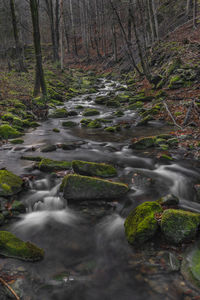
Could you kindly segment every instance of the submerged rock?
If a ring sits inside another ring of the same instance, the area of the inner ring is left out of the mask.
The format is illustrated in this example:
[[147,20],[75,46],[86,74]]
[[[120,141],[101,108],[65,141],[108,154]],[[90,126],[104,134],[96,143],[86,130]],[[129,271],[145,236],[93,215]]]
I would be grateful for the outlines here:
[[112,166],[107,164],[101,163],[88,162],[76,160],[77,161],[72,161],[72,167],[75,172],[82,175],[94,176],[106,178],[107,177],[113,177],[117,175],[117,170]]
[[48,159],[42,159],[40,163],[39,162],[38,167],[41,171],[48,172],[56,171],[61,170],[67,170],[71,168],[71,162],[65,161],[59,161]]
[[21,191],[23,183],[22,179],[18,176],[9,171],[5,170],[0,170],[0,196],[11,196]]
[[194,246],[190,247],[184,255],[183,262],[182,261],[181,271],[184,277],[199,288],[200,288],[200,245],[199,240]]
[[162,212],[162,208],[161,207],[158,203],[154,202],[144,202],[144,203],[140,205],[132,211],[126,219],[124,224],[126,237],[129,243],[134,245],[137,246],[137,244],[142,244],[150,239],[154,236],[158,229],[158,224],[156,219],[155,216],[156,213],[160,213]]
[[2,255],[6,257],[10,257],[28,261],[37,261],[43,259],[44,255],[44,250],[41,249],[35,245],[29,242],[25,242],[16,237],[15,235],[9,232],[5,231],[0,231],[0,255]]
[[196,236],[199,224],[200,224],[200,214],[194,213],[187,211],[182,210],[168,209],[169,210],[165,210],[162,216],[161,225],[161,229],[164,235],[168,241],[177,244],[193,239]]
[[56,145],[46,145],[48,146],[44,146],[41,150],[42,153],[43,151],[43,153],[56,151],[57,148]]
[[124,195],[124,194],[128,192],[128,186],[125,184],[117,182],[113,182],[106,180],[86,176],[76,175],[71,174],[66,176],[63,180],[61,188],[63,190],[64,198],[68,200],[105,200],[109,201],[120,197]]

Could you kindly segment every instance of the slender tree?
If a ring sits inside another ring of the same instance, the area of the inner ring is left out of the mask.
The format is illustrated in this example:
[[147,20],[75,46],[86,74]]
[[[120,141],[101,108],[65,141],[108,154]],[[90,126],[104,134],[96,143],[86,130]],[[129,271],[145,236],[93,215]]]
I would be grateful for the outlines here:
[[35,75],[34,95],[35,96],[37,96],[40,92],[40,88],[41,88],[43,96],[46,97],[47,95],[47,91],[45,81],[43,68],[42,61],[42,55],[40,38],[39,21],[38,2],[38,0],[30,0],[30,6],[32,19],[33,31],[33,36],[35,53],[36,65],[35,70],[36,68]]
[[18,28],[16,15],[15,4],[14,0],[10,0],[10,7],[12,19],[12,23],[14,38],[15,40],[16,54],[18,62],[18,69],[21,73],[22,72],[26,71],[26,69],[24,65],[23,57],[22,53],[22,49],[20,45],[19,37],[19,33]]

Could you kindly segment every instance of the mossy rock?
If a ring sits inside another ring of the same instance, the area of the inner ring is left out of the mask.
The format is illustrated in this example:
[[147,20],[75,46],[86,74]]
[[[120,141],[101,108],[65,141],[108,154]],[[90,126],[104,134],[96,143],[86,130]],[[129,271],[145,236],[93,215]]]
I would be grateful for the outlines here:
[[146,149],[152,147],[154,147],[155,143],[155,137],[143,137],[145,138],[141,138],[137,141],[130,145],[130,148],[140,150]]
[[83,116],[90,116],[99,115],[100,113],[98,110],[89,108],[87,109],[85,109],[83,113]]
[[69,174],[64,178],[62,183],[61,190],[63,190],[64,198],[68,200],[82,201],[87,200],[105,200],[110,201],[119,198],[128,192],[128,186],[122,183],[108,181],[103,179],[85,176]]
[[68,115],[71,116],[77,116],[78,114],[76,111],[72,110],[68,112]]
[[10,143],[15,144],[23,144],[24,142],[24,140],[22,139],[13,139],[15,140],[11,140]]
[[54,128],[52,131],[56,133],[59,133],[61,131],[57,128]]
[[18,238],[13,234],[9,232],[5,231],[0,231],[0,253],[2,256],[20,259],[21,260],[30,261],[32,262],[41,260],[44,256],[44,250],[43,250],[39,248],[35,245],[29,242],[25,242]]
[[160,198],[161,199],[157,200],[159,204],[166,206],[177,206],[179,203],[179,197],[178,199],[175,195],[171,194],[169,194],[165,196]]
[[11,113],[7,113],[5,114],[1,117],[2,121],[9,121],[7,122],[12,121],[14,121],[12,120],[16,117]]
[[91,119],[83,118],[80,122],[81,126],[83,127],[87,127],[88,125],[92,120]]
[[137,126],[144,126],[148,124],[148,122],[152,120],[152,117],[149,115],[147,115],[147,116],[141,119],[137,124]]
[[21,159],[23,160],[34,161],[39,162],[44,159],[44,157],[38,156],[22,156]]
[[181,272],[185,278],[189,281],[194,285],[199,288],[200,288],[200,244],[199,240],[196,244],[187,249],[186,253],[184,253],[184,255],[181,268]]
[[117,170],[111,165],[106,164],[102,163],[87,162],[83,161],[75,160],[77,161],[72,161],[72,167],[75,172],[81,175],[94,176],[106,178],[107,177],[112,177],[117,176]]
[[104,130],[107,132],[116,132],[121,130],[121,128],[118,124],[118,126],[110,126],[105,128]]
[[46,159],[42,159],[38,165],[38,167],[41,171],[48,172],[58,171],[63,170],[67,170],[71,168],[71,162],[65,161],[59,161],[48,159],[44,158]]
[[89,128],[101,128],[102,126],[100,121],[98,120],[93,120],[86,126]]
[[100,96],[95,99],[95,103],[99,105],[105,105],[109,99],[108,97]]
[[0,128],[0,138],[3,139],[7,139],[16,138],[21,136],[21,133],[15,129],[10,126],[6,124],[5,125],[1,125]]
[[185,83],[183,79],[178,75],[175,76],[173,76],[170,80],[170,82],[168,88],[171,89],[177,89],[185,85],[183,84]]
[[124,112],[120,110],[118,111],[117,111],[113,114],[117,117],[122,117],[124,114]]
[[144,203],[140,205],[132,211],[126,219],[124,224],[126,237],[129,243],[136,246],[139,244],[140,245],[152,238],[153,238],[156,233],[158,229],[158,224],[156,219],[155,216],[156,213],[161,213],[162,211],[161,205],[155,202],[144,202]]
[[75,105],[75,109],[83,109],[85,107],[81,105],[77,105],[76,107]]
[[194,213],[187,211],[181,210],[169,209],[164,211],[161,222],[161,229],[164,235],[168,241],[172,243],[177,244],[193,239],[196,236],[198,227],[200,223],[200,214]]
[[144,103],[142,101],[138,101],[128,106],[127,109],[131,110],[135,110],[143,107]]
[[64,108],[59,108],[55,110],[50,116],[52,118],[64,118],[68,116],[68,113],[66,109]]
[[78,125],[76,122],[70,121],[64,121],[66,122],[62,122],[62,126],[68,128],[74,127]]
[[117,101],[113,99],[114,100],[108,100],[106,104],[107,106],[113,108],[111,107],[115,108],[120,107],[120,105],[119,101]]
[[15,194],[16,194],[22,190],[22,187],[23,183],[22,179],[18,176],[9,171],[5,170],[0,170],[0,196],[11,196]]

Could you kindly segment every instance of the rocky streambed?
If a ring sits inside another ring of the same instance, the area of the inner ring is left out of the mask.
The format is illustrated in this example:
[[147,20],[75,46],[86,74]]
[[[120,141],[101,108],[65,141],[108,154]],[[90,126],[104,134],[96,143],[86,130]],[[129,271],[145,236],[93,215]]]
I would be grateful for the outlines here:
[[[169,134],[173,128],[161,121],[145,120],[137,126],[141,120],[138,100],[130,104],[123,90],[125,86],[110,80],[101,79],[89,93],[74,96],[60,107],[53,108],[49,113],[49,118],[33,131],[27,132],[23,138],[24,143],[19,145],[9,143],[2,146],[0,153],[1,167],[7,170],[0,170],[1,198],[0,266],[1,274],[21,299],[128,299],[197,299],[199,292],[199,252],[200,199],[199,194],[200,172],[199,162],[194,160],[182,160],[181,149],[177,149],[177,138]],[[0,291],[1,299],[16,299],[3,284]],[[119,100],[110,100],[115,95]],[[137,103],[134,107],[129,105]]]

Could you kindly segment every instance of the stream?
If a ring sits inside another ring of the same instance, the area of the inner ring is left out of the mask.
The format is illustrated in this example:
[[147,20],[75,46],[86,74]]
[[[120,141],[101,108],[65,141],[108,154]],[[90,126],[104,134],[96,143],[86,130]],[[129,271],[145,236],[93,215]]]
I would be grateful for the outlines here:
[[[124,221],[129,212],[144,201],[152,201],[171,193],[180,198],[180,207],[200,212],[200,204],[196,202],[196,196],[193,185],[200,182],[200,168],[197,162],[189,160],[180,161],[178,153],[173,154],[177,160],[164,162],[155,158],[155,149],[134,151],[128,147],[132,138],[171,132],[172,128],[161,122],[152,122],[146,127],[135,127],[135,121],[138,115],[133,111],[126,111],[123,117],[115,118],[115,122],[130,122],[130,128],[114,133],[106,132],[100,129],[91,129],[80,127],[64,128],[61,123],[67,119],[49,119],[41,124],[36,130],[27,132],[24,137],[24,144],[15,146],[8,144],[2,147],[0,153],[0,166],[4,167],[18,175],[33,175],[34,179],[29,182],[30,189],[19,196],[27,208],[26,214],[21,215],[8,225],[4,226],[4,230],[9,230],[24,240],[29,240],[45,250],[45,257],[43,261],[32,263],[9,259],[0,258],[0,264],[5,274],[8,273],[16,279],[12,287],[23,300],[46,300],[102,300],[185,299],[186,291],[192,289],[189,283],[185,282],[176,265],[173,251],[166,249],[155,249],[154,245],[150,243],[143,249],[139,251],[135,250],[127,243],[124,232]],[[33,162],[20,159],[22,155],[35,156],[43,156],[50,159],[71,161],[75,159],[90,161],[110,163],[117,167],[118,175],[115,179],[129,184],[130,188],[128,195],[118,201],[110,202],[99,201],[92,203],[85,201],[78,204],[69,203],[58,193],[62,178],[40,172],[32,167]],[[95,108],[102,111],[98,118],[110,119],[116,108],[109,108],[95,104],[94,100],[97,96],[106,95],[120,85],[111,81],[102,79],[99,83],[99,90],[97,94],[83,95],[74,98],[65,103],[66,110],[74,110],[77,104],[87,108]],[[41,153],[41,149],[46,145],[51,145],[71,142],[74,146],[72,150],[64,150],[60,148],[53,152]],[[80,111],[77,116],[66,118],[78,123],[83,117]],[[53,128],[58,128],[60,133],[53,132]],[[199,293],[193,290],[194,295]]]

